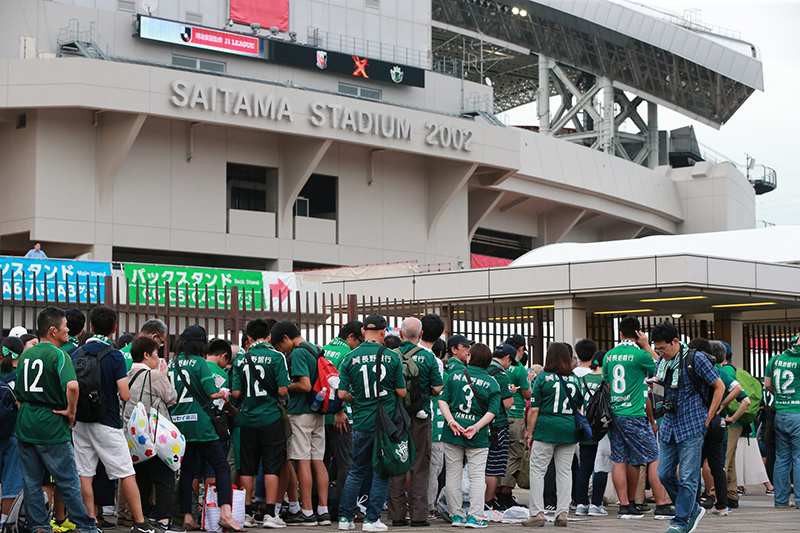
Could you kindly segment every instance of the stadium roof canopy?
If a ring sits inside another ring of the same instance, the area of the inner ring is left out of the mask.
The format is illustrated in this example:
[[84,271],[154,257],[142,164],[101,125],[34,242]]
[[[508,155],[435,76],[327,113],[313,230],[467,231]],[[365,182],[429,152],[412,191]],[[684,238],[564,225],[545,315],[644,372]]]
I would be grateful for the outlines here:
[[[674,110],[715,128],[728,121],[755,89],[763,90],[762,64],[753,46],[750,54],[741,52],[741,42],[736,39],[739,49],[722,44],[725,40],[687,22],[687,27],[641,10],[605,0],[432,0],[434,57],[468,58],[473,53],[484,59],[475,62],[467,77],[483,83],[485,76],[493,82],[496,111],[503,111],[535,100],[538,83],[538,54],[542,54],[569,68],[577,86],[592,85],[594,76],[603,76],[612,80],[615,87]],[[527,11],[526,16],[521,16],[519,10]]]

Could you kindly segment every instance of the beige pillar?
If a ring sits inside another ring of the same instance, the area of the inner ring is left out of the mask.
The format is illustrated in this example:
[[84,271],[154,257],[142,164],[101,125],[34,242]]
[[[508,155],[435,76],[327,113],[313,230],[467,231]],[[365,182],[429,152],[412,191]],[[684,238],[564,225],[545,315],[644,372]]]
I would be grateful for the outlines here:
[[735,311],[715,311],[714,316],[714,336],[716,340],[722,340],[730,344],[733,352],[733,362],[738,367],[744,367],[745,348],[744,345],[743,320],[743,313]]
[[576,341],[586,337],[586,301],[582,299],[570,298],[572,299],[556,299],[554,303],[555,307],[554,312],[554,327],[555,331],[554,336],[556,342],[569,342],[574,348]]

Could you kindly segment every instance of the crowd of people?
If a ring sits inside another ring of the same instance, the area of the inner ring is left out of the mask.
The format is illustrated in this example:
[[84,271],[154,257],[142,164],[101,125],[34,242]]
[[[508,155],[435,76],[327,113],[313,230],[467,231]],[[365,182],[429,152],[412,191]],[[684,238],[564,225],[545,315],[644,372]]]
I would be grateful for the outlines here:
[[[394,527],[427,527],[440,518],[457,527],[486,528],[488,518],[513,512],[523,526],[540,527],[551,520],[555,526],[567,526],[571,509],[577,517],[610,515],[605,503],[617,504],[620,519],[652,518],[670,521],[668,533],[692,533],[707,511],[724,517],[739,506],[736,454],[740,435],[759,435],[776,507],[788,507],[792,486],[800,487],[800,388],[800,335],[788,350],[769,361],[764,387],[736,365],[728,344],[699,338],[686,342],[671,322],[660,323],[645,335],[637,319],[628,316],[617,323],[621,342],[605,353],[590,339],[549,345],[542,365],[529,365],[526,340],[516,333],[494,348],[457,334],[445,338],[445,322],[436,314],[407,318],[393,330],[379,313],[345,324],[331,342],[322,348],[307,341],[295,323],[262,317],[248,322],[238,344],[210,338],[201,325],[189,325],[177,337],[172,358],[163,352],[170,331],[161,319],[147,320],[136,335],[119,335],[116,311],[98,304],[86,315],[80,310],[48,307],[38,313],[35,335],[17,326],[0,344],[0,478],[4,522],[21,494],[30,533],[92,532],[130,526],[132,533],[178,533],[202,529],[198,509],[210,487],[215,487],[220,529],[240,532],[246,527],[326,526],[337,520],[339,530],[353,530],[360,519],[363,531],[386,531],[381,515]],[[146,413],[168,418],[186,441],[179,472],[159,457],[135,458],[128,434],[135,410],[143,406]],[[407,419],[403,473],[388,478],[375,465],[384,443],[375,427],[387,419]],[[234,517],[233,487],[244,488],[243,520]],[[513,496],[515,487],[530,483],[529,510]],[[103,506],[116,506],[116,524],[105,520]],[[606,397],[607,421],[596,414]],[[648,506],[648,485],[656,508]]]

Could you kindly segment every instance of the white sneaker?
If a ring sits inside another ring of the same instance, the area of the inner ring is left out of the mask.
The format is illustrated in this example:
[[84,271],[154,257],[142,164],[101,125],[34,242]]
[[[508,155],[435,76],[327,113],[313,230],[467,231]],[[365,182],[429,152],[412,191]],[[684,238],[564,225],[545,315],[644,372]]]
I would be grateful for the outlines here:
[[268,515],[264,517],[263,526],[265,528],[284,528],[288,525],[278,516],[272,516]]
[[362,531],[387,531],[389,527],[384,524],[379,519],[374,522],[365,521],[363,522]]
[[589,512],[589,506],[587,505],[580,504],[578,505],[577,505],[575,510],[575,514],[579,516],[587,516]]
[[711,512],[716,515],[723,516],[727,516],[731,514],[732,514],[732,510],[729,508],[723,509],[717,510],[719,509],[713,508]]
[[252,528],[257,526],[256,522],[253,516],[249,515],[250,514],[245,514],[245,518],[244,520],[243,527],[248,528]]
[[588,515],[591,516],[608,516],[608,513],[604,506],[599,506],[591,505],[589,506]]
[[354,522],[350,521],[343,517],[339,519],[338,529],[341,530],[345,531],[354,530],[356,526]]

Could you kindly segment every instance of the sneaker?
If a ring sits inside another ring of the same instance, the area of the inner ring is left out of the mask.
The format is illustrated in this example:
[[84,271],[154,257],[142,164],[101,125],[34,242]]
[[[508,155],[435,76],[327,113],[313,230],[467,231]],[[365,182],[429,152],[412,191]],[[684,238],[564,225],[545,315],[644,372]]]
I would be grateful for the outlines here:
[[652,512],[652,508],[646,503],[642,503],[644,504],[634,504],[638,510],[645,514],[648,513]]
[[774,489],[766,489],[766,494],[769,495],[774,495]]
[[487,528],[488,526],[487,522],[483,520],[479,520],[472,515],[469,515],[465,523],[465,528],[474,528],[478,529],[483,528]]
[[512,493],[501,493],[496,495],[496,499],[507,509],[513,507],[520,507],[527,508],[527,506],[518,502]]
[[63,522],[57,523],[54,518],[51,521],[51,526],[53,533],[67,533],[76,529],[76,525],[67,518]]
[[729,508],[733,509],[737,509],[739,506],[739,500],[731,499],[729,497],[728,506]]
[[644,513],[638,509],[635,505],[630,503],[626,506],[620,505],[618,515],[618,519],[640,519],[644,517]]
[[552,512],[553,512],[556,510],[556,506],[554,505],[546,505],[545,507],[545,511]]
[[718,509],[714,508],[711,512],[713,514],[721,516],[727,516],[731,514],[732,514],[732,510],[729,508],[722,509]]
[[589,512],[589,506],[587,505],[580,504],[578,505],[577,505],[575,510],[575,514],[579,516],[588,516]]
[[694,533],[698,526],[700,521],[705,514],[704,510],[701,508],[697,508],[691,515],[688,521],[688,533]]
[[131,529],[131,533],[156,533],[156,528],[145,518],[145,522],[139,523],[135,523]]
[[157,533],[186,533],[186,530],[176,525],[171,521],[166,524],[155,520],[151,520],[151,525],[155,528]]
[[380,519],[379,519],[374,522],[369,522],[371,521],[364,520],[362,527],[362,531],[387,531],[389,527],[382,523]]
[[318,514],[317,517],[318,525],[323,526],[331,525],[331,518],[329,513],[325,513],[321,514]]
[[115,529],[116,525],[115,524],[108,521],[103,517],[100,517],[97,521],[97,527],[102,529],[105,530],[110,530]]
[[657,505],[654,515],[654,519],[659,520],[672,520],[675,515],[675,509],[673,505],[666,504],[664,505]]
[[603,516],[608,516],[608,512],[603,506],[589,505],[588,516],[596,516],[594,517]]
[[395,527],[401,527],[408,526],[409,524],[409,520],[407,519],[404,519],[400,520],[393,520],[392,522],[392,526]]
[[[343,531],[354,530],[355,528],[355,523],[343,517],[342,516],[339,520],[338,529]],[[265,526],[266,528],[266,523]]]
[[243,525],[246,528],[251,528],[256,527],[257,523],[253,515],[245,514],[245,517]]
[[288,526],[316,526],[318,523],[317,518],[315,514],[308,516],[304,515],[302,509],[295,513],[291,513],[286,517],[285,522]]
[[496,498],[485,503],[485,510],[496,510],[502,512],[506,510],[506,507]]
[[454,527],[465,527],[465,518],[462,516],[457,514],[453,516],[451,526]]
[[527,527],[543,527],[547,520],[543,512],[538,514],[530,517],[522,522],[521,525]]
[[[263,522],[263,528],[284,528],[288,525],[281,519],[282,518],[269,515],[265,515]],[[355,525],[353,523],[349,523],[353,526],[349,529],[354,529]],[[340,522],[340,529],[341,527],[341,520]]]
[[568,516],[566,512],[562,512],[556,516],[554,522],[554,526],[559,527],[566,527],[568,524]]
[[713,508],[716,500],[712,497],[705,494],[699,499],[698,504],[705,509],[709,510]]
[[687,533],[686,530],[677,526],[670,526],[666,533]]

